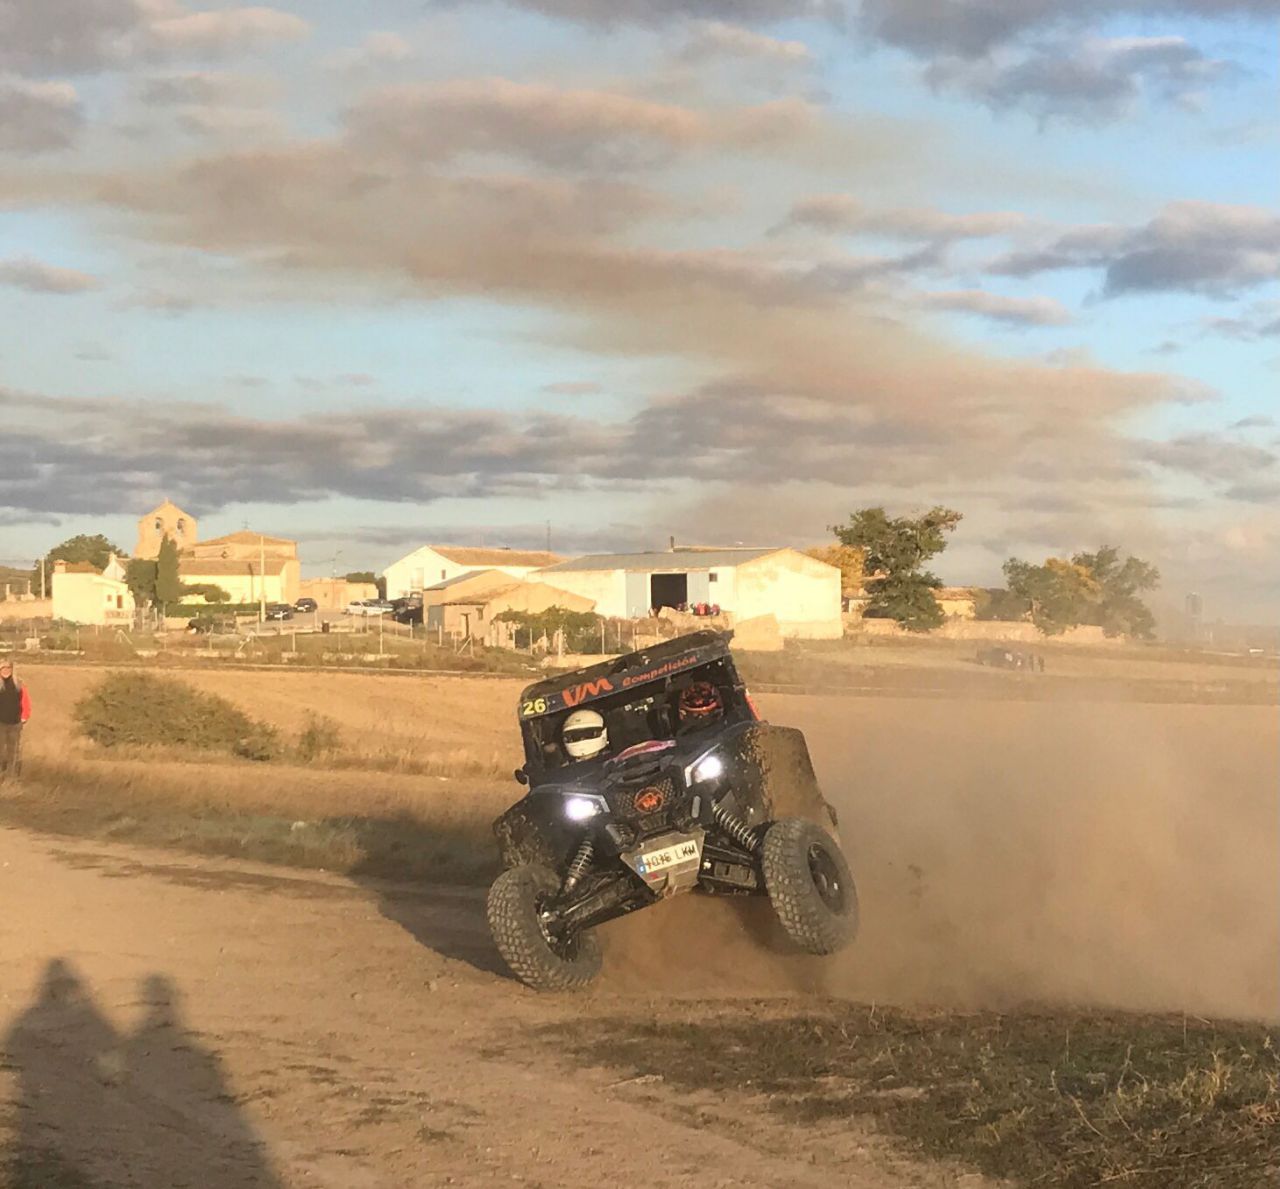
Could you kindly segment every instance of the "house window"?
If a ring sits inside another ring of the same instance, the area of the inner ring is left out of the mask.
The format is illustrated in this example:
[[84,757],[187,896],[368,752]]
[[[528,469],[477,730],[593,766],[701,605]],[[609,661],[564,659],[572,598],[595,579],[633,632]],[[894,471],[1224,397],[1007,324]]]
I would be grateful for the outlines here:
[[110,608],[112,601],[112,596],[110,592],[107,592],[105,596],[106,605]]
[[123,610],[123,595],[116,595],[116,610]]
[[176,522],[176,530],[179,536],[185,532],[185,518],[179,518]]
[[156,517],[154,521],[154,530],[159,531],[163,529],[163,522],[160,517]]
[[447,578],[447,571],[442,568],[440,575],[440,580],[444,582]]
[[709,582],[714,583],[718,581],[718,573],[713,571],[709,573]]

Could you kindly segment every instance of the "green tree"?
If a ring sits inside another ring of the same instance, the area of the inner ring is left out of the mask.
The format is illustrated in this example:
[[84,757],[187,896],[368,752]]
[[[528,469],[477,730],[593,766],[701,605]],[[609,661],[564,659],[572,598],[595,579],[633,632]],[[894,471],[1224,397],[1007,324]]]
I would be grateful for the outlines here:
[[1153,565],[1132,556],[1121,561],[1118,549],[1105,545],[1094,553],[1080,552],[1068,559],[1050,558],[1038,566],[1013,558],[1005,563],[1004,570],[1010,594],[1027,602],[1033,622],[1046,634],[1056,634],[1080,624],[1101,626],[1108,636],[1129,635],[1149,639],[1154,633],[1154,617],[1139,595],[1159,586],[1159,572]]
[[1049,558],[1040,566],[1011,557],[1003,567],[1009,591],[1028,604],[1032,621],[1045,635],[1056,635],[1087,620],[1091,606],[1098,600],[1099,588],[1088,569],[1065,559]]
[[179,558],[177,546],[166,534],[161,543],[156,562],[155,600],[164,612],[170,604],[180,602],[183,591],[179,573]]
[[1030,610],[1030,604],[1026,599],[1003,587],[981,588],[975,592],[975,619],[983,621],[1019,622],[1025,620]]
[[156,587],[157,563],[154,559],[132,558],[126,563],[126,582],[134,598],[136,604],[140,607],[150,606],[156,602]]
[[358,571],[345,574],[345,580],[354,583],[365,583],[372,584],[376,582],[376,577],[373,571]]
[[[44,558],[45,570],[46,594],[50,588],[51,576],[54,562],[61,560],[70,563],[90,563],[100,571],[108,564],[111,554],[121,555],[123,551],[106,537],[100,534],[79,534],[64,541],[49,551]],[[33,590],[39,591],[41,566],[37,560],[32,570]]]
[[840,544],[863,552],[869,602],[865,613],[870,616],[892,618],[910,631],[924,631],[940,625],[945,617],[933,593],[942,583],[937,576],[923,568],[925,562],[945,549],[948,534],[954,531],[962,518],[962,513],[936,505],[922,516],[889,518],[883,507],[866,508],[852,514],[847,524],[831,527]]
[[1108,636],[1127,635],[1148,639],[1154,635],[1155,621],[1151,611],[1139,596],[1160,586],[1160,574],[1156,567],[1131,555],[1121,562],[1118,548],[1103,545],[1096,553],[1076,553],[1071,561],[1088,569],[1100,588],[1091,619],[1084,621],[1100,625]]

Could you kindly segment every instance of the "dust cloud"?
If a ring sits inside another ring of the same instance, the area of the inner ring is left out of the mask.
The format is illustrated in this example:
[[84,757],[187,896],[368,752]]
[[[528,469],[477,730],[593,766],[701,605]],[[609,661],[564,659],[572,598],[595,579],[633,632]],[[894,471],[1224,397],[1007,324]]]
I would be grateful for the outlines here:
[[1274,707],[846,699],[776,696],[762,700],[769,719],[804,729],[826,797],[836,804],[862,902],[862,930],[856,945],[835,959],[815,959],[789,954],[763,902],[741,905],[688,896],[608,926],[607,986],[632,992],[751,995],[803,990],[885,1003],[1004,1008],[1031,1001],[1178,1011],[1241,1018],[1280,1019],[1280,723]]

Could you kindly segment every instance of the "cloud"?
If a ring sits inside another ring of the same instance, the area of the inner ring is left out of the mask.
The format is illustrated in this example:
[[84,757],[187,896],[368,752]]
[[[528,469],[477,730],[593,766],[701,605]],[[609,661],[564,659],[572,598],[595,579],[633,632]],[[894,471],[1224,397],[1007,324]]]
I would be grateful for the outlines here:
[[1268,449],[1213,433],[1204,432],[1184,435],[1166,441],[1146,443],[1140,451],[1144,459],[1161,467],[1191,475],[1206,482],[1230,486],[1234,492],[1243,492],[1251,483],[1275,483],[1280,456]]
[[1095,25],[1111,17],[1129,14],[1166,14],[1172,16],[1219,18],[1234,16],[1268,18],[1275,14],[1274,0],[860,0],[860,24],[866,35],[922,57],[949,56],[972,58],[983,57],[1002,46],[1030,34],[1086,24]]
[[187,56],[213,57],[248,51],[276,42],[297,40],[309,33],[309,24],[297,16],[267,7],[247,7],[189,12],[174,0],[59,0],[55,3],[26,0],[0,0],[0,69],[30,74],[56,73],[63,74],[91,73],[147,58]]
[[551,395],[570,396],[578,396],[597,395],[603,393],[603,388],[599,383],[588,381],[561,381],[543,385],[541,391]]
[[1201,324],[1205,332],[1241,341],[1256,341],[1280,336],[1280,303],[1260,303],[1236,316],[1204,318]]
[[781,227],[800,226],[828,232],[873,235],[910,240],[941,242],[1006,235],[1025,226],[1028,220],[1022,213],[1013,211],[978,212],[958,215],[932,208],[906,208],[883,210],[869,210],[855,198],[846,194],[813,195],[795,203]]
[[843,17],[846,5],[839,0],[508,0],[514,6],[545,15],[589,25],[612,26],[628,24],[644,26],[658,26],[694,18],[729,20],[742,24],[750,24],[809,18],[838,21]]
[[1181,37],[1142,38],[1088,39],[1080,43],[1050,42],[1027,51],[1019,50],[979,59],[951,57],[936,60],[925,69],[924,78],[936,90],[956,90],[995,109],[1023,108],[1044,122],[1058,117],[1096,124],[1125,116],[1144,94],[1186,106],[1198,104],[1206,88],[1237,73],[1226,61],[1210,59]]
[[368,34],[358,46],[342,49],[327,56],[321,63],[324,68],[335,71],[356,72],[406,63],[417,55],[412,43],[398,33],[387,31],[376,31]]
[[690,62],[722,57],[761,60],[776,65],[800,65],[812,62],[812,55],[807,45],[800,40],[781,40],[738,25],[729,24],[719,21],[704,21],[696,25],[680,55]]
[[30,293],[64,295],[74,295],[99,287],[98,279],[83,272],[57,267],[29,258],[11,258],[0,260],[0,284],[23,290]]
[[1231,428],[1237,430],[1273,428],[1277,423],[1275,419],[1269,415],[1253,414],[1238,420],[1232,424]]
[[0,151],[22,154],[34,154],[67,148],[74,143],[84,123],[84,116],[75,88],[66,83],[34,82],[0,78]]
[[277,87],[266,78],[223,71],[190,71],[150,76],[139,80],[136,90],[139,101],[149,106],[172,107],[256,106],[274,95]]
[[492,78],[384,88],[359,100],[346,114],[347,138],[362,151],[424,162],[443,162],[462,154],[493,154],[518,157],[558,169],[603,171],[635,168],[658,163],[676,154],[721,143],[748,147],[780,143],[813,118],[810,108],[797,101],[781,101],[714,114],[611,92],[566,89]]
[[1273,281],[1280,272],[1280,215],[1263,208],[1196,201],[1181,201],[1167,204],[1155,218],[1138,227],[1099,226],[1073,229],[1041,249],[1011,253],[992,261],[987,270],[996,274],[1026,276],[1055,269],[1074,268],[1101,269],[1106,296],[1148,291],[1178,291],[1226,296]]
[[1004,296],[979,290],[951,291],[921,293],[916,298],[923,306],[987,317],[994,321],[1015,325],[1030,326],[1061,326],[1073,321],[1072,314],[1054,298],[1039,296],[1025,298]]

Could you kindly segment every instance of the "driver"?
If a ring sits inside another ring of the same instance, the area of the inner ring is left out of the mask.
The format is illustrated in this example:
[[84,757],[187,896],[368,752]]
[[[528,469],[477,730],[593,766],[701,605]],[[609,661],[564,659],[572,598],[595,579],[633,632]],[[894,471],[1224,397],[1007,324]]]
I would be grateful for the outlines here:
[[566,718],[561,730],[561,736],[565,751],[572,761],[579,761],[597,756],[608,747],[608,735],[603,717],[595,710],[576,710]]
[[724,704],[719,689],[711,682],[701,681],[691,683],[682,690],[678,700],[679,730],[686,730],[707,725],[715,721],[723,714]]

